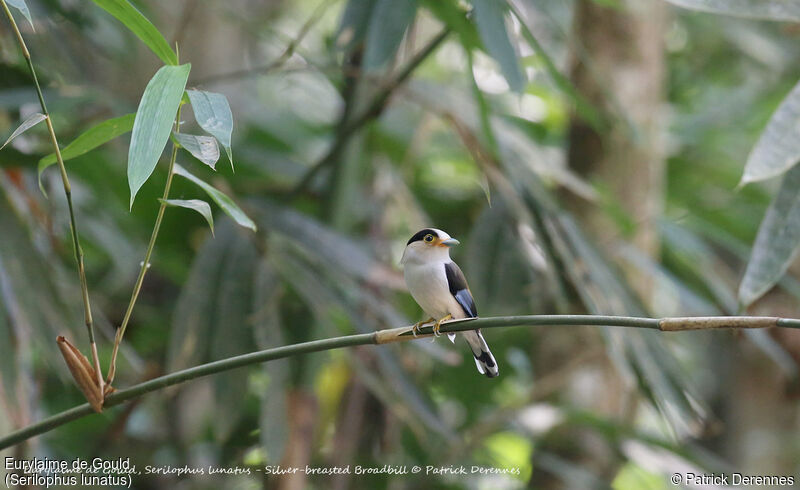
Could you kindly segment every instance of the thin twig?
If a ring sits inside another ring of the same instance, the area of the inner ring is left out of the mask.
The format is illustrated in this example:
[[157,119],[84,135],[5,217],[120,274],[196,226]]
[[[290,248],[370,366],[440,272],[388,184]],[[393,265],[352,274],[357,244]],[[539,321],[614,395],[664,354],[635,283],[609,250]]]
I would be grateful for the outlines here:
[[[654,318],[588,315],[527,315],[468,319],[445,322],[441,326],[440,333],[458,332],[476,329],[500,328],[514,326],[594,326],[642,328],[670,332],[691,330],[761,328],[775,327],[800,329],[800,319],[769,317],[683,317],[658,319]],[[377,331],[373,333],[351,335],[306,342],[258,351],[204,364],[162,376],[110,394],[104,402],[104,407],[112,407],[154,391],[195,379],[258,363],[310,353],[362,345],[372,345],[411,340],[433,336],[432,325],[420,327],[415,337],[410,326]],[[7,448],[72,421],[94,413],[89,404],[83,404],[50,417],[0,438],[0,450]]]
[[[150,264],[150,260],[160,228],[166,208],[173,177],[173,172],[178,150],[178,145],[173,141],[171,155],[169,160],[168,173],[160,205],[154,226],[140,271],[133,289],[131,297],[121,325],[117,329],[106,383],[110,385],[114,380],[116,368],[116,361],[120,344],[124,335],[129,322],[146,274]],[[177,134],[180,130],[181,106],[179,105],[176,116],[174,130]]]
[[71,234],[82,296],[85,323],[89,337],[92,359],[97,378],[98,386],[102,394],[104,384],[95,341],[93,327],[93,321],[84,264],[83,253],[80,242],[75,216],[70,183],[54,129],[31,58],[29,51],[12,14],[4,0],[0,0],[3,9],[12,27],[34,82],[35,87],[42,111],[45,116],[45,120],[60,172],[69,212]]

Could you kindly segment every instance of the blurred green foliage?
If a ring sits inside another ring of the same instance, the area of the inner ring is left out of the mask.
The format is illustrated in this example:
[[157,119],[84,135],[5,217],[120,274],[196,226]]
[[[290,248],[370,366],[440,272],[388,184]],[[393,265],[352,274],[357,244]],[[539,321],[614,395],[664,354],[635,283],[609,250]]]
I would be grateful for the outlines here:
[[[230,196],[255,223],[256,232],[237,225],[214,205],[215,235],[198,212],[169,207],[123,348],[116,384],[122,387],[156,375],[257,349],[414,323],[422,314],[405,289],[398,263],[408,237],[423,226],[441,227],[464,244],[453,253],[468,278],[481,316],[576,312],[664,316],[735,314],[740,308],[737,289],[775,185],[773,181],[737,188],[750,152],[778,106],[800,77],[796,26],[670,9],[664,41],[666,69],[663,210],[656,223],[660,251],[651,257],[628,241],[640,226],[605,182],[588,180],[565,163],[570,119],[581,118],[602,133],[609,123],[568,78],[573,2],[471,2],[441,1],[188,1],[133,3],[193,68],[186,88],[223,94],[232,106],[234,164],[213,170],[182,151],[177,160],[183,170]],[[307,488],[369,488],[665,488],[672,471],[738,471],[797,475],[800,456],[791,390],[796,379],[797,338],[763,333],[700,332],[668,335],[632,330],[573,327],[495,330],[485,334],[501,366],[501,377],[492,381],[477,375],[463,345],[426,341],[325,353],[273,362],[185,384],[58,428],[25,451],[64,458],[130,456],[138,466],[401,465],[519,468],[519,475],[308,477]],[[64,200],[55,168],[43,171],[48,200],[37,189],[37,162],[51,152],[43,129],[32,128],[0,153],[0,429],[2,433],[81,402],[57,354],[55,334],[84,338]],[[161,61],[133,34],[99,8],[58,0],[29,1],[36,32],[22,24],[62,146],[101,122],[133,112]],[[127,134],[68,161],[104,366],[146,247],[167,173],[164,155],[128,212]],[[39,106],[10,30],[1,29],[0,134],[8,134]],[[255,473],[248,477],[139,477],[138,488],[282,487],[287,481]],[[798,286],[791,271],[752,312],[797,317]],[[587,234],[573,210],[576,202],[602,208],[616,226],[601,236]],[[625,281],[624,266],[653,278],[652,303]],[[170,199],[208,199],[208,194],[186,179],[174,179]],[[209,128],[185,104],[181,132],[199,135]],[[761,433],[757,456],[747,437]],[[626,119],[625,100],[610,117]],[[624,2],[596,2],[620,10]]]

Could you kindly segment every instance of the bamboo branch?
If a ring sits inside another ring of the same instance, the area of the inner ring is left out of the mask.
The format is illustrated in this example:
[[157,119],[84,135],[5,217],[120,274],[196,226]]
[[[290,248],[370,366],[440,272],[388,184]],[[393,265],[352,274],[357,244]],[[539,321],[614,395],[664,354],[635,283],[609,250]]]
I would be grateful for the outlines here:
[[[775,327],[800,329],[800,319],[769,317],[679,317],[661,319],[638,317],[580,315],[527,315],[468,319],[445,322],[441,326],[440,333],[458,332],[477,329],[498,328],[518,326],[595,326],[641,328],[670,332],[691,330],[761,328]],[[204,364],[149,380],[129,388],[117,391],[107,396],[104,403],[105,408],[118,405],[154,391],[195,379],[258,363],[305,354],[361,345],[378,345],[392,342],[413,340],[433,336],[432,325],[427,325],[420,328],[415,337],[411,326],[381,330],[372,333],[360,334],[318,340],[258,351]],[[59,413],[0,438],[0,450],[7,448],[72,421],[94,413],[88,403]]]
[[[122,322],[120,326],[116,331],[115,339],[106,383],[110,386],[114,379],[116,370],[116,361],[120,345],[130,319],[144,280],[146,273],[149,268],[151,255],[153,251],[163,218],[165,211],[173,177],[173,172],[178,150],[178,143],[172,142],[172,149],[168,169],[168,173],[160,205],[142,265],[136,281]],[[174,126],[176,133],[180,132],[181,106],[179,105]]]
[[87,329],[89,339],[93,365],[100,394],[105,389],[94,336],[92,316],[82,250],[76,222],[70,184],[55,132],[32,61],[30,53],[12,14],[5,0],[0,0],[3,9],[11,25],[33,80],[38,98],[45,120],[61,176],[69,213],[71,235],[81,290],[85,324]]

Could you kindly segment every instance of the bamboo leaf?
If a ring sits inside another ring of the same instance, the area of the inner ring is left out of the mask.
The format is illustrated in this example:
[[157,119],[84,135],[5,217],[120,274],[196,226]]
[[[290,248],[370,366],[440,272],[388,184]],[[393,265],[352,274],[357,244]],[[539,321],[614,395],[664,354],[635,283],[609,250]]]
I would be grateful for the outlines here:
[[[85,131],[74,140],[61,150],[61,156],[64,161],[80,156],[101,145],[116,138],[121,135],[132,130],[136,114],[132,113],[126,115],[104,121]],[[52,153],[40,159],[38,166],[39,177],[41,178],[42,172],[57,161],[55,153]]]
[[188,179],[199,186],[221,207],[223,211],[235,220],[238,224],[251,230],[256,231],[256,225],[235,203],[232,199],[223,193],[192,174],[176,163],[174,173]]
[[178,65],[178,58],[176,54],[171,48],[163,36],[148,19],[131,4],[126,0],[92,0],[99,6],[105,10],[121,22],[142,41],[167,65]]
[[377,0],[371,14],[367,32],[366,49],[364,60],[364,69],[370,70],[380,67],[393,57],[399,46],[408,27],[416,16],[417,0]]
[[208,136],[199,136],[181,133],[177,133],[173,132],[173,136],[179,145],[203,163],[214,169],[216,164],[219,159],[220,155],[219,147],[215,138]]
[[512,90],[519,93],[523,92],[526,81],[518,62],[517,54],[511,42],[505,23],[506,2],[498,0],[472,0],[478,32],[486,50],[499,64],[502,72]]
[[213,217],[210,206],[207,202],[197,199],[186,200],[174,199],[170,199],[166,200],[160,199],[161,202],[163,202],[169,206],[178,207],[194,210],[203,216],[207,222],[213,235],[214,233],[214,228]]
[[6,0],[6,2],[9,6],[13,7],[22,13],[29,23],[33,29],[34,27],[31,15],[28,7],[25,0]]
[[796,254],[800,243],[800,166],[796,166],[785,175],[779,190],[761,222],[744,276],[740,285],[738,294],[740,303],[745,307],[753,303],[765,293],[783,276]]
[[128,177],[131,194],[130,203],[131,209],[137,192],[152,173],[169,137],[171,129],[189,75],[191,64],[178,66],[165,66],[158,70],[145,89],[134,120],[128,158]]
[[1,147],[0,145],[0,151],[9,143],[18,136],[26,131],[44,120],[47,116],[41,113],[35,113],[29,117],[18,127],[16,129],[9,137]]
[[790,0],[666,0],[674,5],[688,9],[740,17],[793,22],[800,21],[800,2]]
[[421,0],[422,5],[441,21],[451,29],[458,34],[461,43],[464,49],[470,50],[475,48],[480,49],[481,43],[476,27],[467,17],[467,10],[461,5],[454,2],[443,2],[440,0]]
[[233,164],[231,144],[233,125],[233,119],[231,110],[226,97],[221,94],[211,92],[191,90],[186,90],[188,95],[193,109],[196,120],[203,130],[215,137],[224,148],[233,169]]
[[749,156],[740,185],[762,180],[777,176],[787,171],[800,160],[800,83],[798,83],[781,103],[770,119],[766,127]]

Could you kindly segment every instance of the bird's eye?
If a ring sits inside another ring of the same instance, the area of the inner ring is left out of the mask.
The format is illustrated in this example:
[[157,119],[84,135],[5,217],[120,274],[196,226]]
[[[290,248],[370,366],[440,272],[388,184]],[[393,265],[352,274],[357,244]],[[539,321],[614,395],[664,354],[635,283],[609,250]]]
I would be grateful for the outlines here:
[[424,241],[429,243],[433,241],[433,236],[430,234],[429,234],[424,237]]

